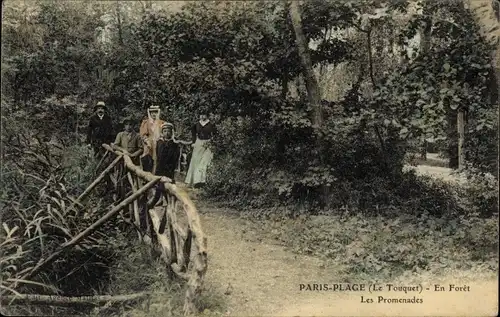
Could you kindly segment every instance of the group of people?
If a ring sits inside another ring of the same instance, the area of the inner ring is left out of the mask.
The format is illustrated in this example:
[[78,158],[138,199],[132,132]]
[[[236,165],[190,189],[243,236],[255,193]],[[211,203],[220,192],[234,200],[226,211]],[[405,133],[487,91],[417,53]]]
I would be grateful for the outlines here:
[[105,103],[100,100],[94,108],[94,114],[89,121],[87,137],[87,144],[92,147],[96,156],[102,156],[104,152],[103,143],[110,144],[114,148],[128,154],[136,165],[140,165],[142,169],[155,175],[169,177],[175,184],[175,172],[181,157],[181,144],[191,144],[193,149],[185,181],[189,187],[200,187],[206,183],[207,169],[213,157],[210,145],[215,132],[215,127],[206,113],[201,113],[198,121],[192,127],[192,142],[183,142],[175,139],[175,130],[173,124],[160,119],[160,109],[157,105],[149,107],[147,113],[140,126],[138,134],[134,129],[134,122],[131,118],[123,120],[124,130],[120,132],[113,139],[113,129],[111,117],[107,114]]

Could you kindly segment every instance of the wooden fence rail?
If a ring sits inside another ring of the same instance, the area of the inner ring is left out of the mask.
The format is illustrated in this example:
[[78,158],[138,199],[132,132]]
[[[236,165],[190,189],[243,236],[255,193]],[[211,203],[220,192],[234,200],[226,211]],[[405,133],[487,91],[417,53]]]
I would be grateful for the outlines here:
[[[139,198],[128,204],[128,212],[123,214],[136,229],[141,240],[155,249],[159,251],[169,270],[179,277],[187,281],[184,308],[185,316],[196,312],[195,300],[200,291],[207,268],[207,241],[202,229],[197,209],[185,191],[175,185],[168,178],[156,176],[143,170],[132,162],[132,158],[118,148],[112,148],[107,145],[103,145],[107,151],[118,157],[123,157],[123,164],[117,164],[114,170],[114,177],[117,181],[115,186],[118,193],[117,200],[126,199],[124,192],[131,191],[134,197],[145,184],[158,180],[156,187],[148,190],[149,194],[144,194]],[[154,206],[148,196],[153,196],[158,190],[161,198]]]
[[[149,245],[159,253],[166,264],[167,270],[187,282],[184,305],[184,315],[191,315],[197,312],[195,300],[200,291],[207,268],[207,241],[202,229],[197,209],[185,191],[178,187],[169,178],[156,176],[143,170],[131,160],[137,155],[131,155],[119,148],[103,144],[108,160],[114,156],[113,160],[103,171],[73,203],[78,204],[101,182],[106,179],[114,184],[114,203],[109,207],[109,211],[93,224],[62,245],[52,254],[39,262],[33,269],[25,274],[22,279],[28,279],[59,257],[65,249],[76,245],[111,219],[120,215],[131,225],[135,228],[141,241]],[[15,288],[18,282],[14,282],[9,288]],[[156,194],[156,199],[147,199]]]

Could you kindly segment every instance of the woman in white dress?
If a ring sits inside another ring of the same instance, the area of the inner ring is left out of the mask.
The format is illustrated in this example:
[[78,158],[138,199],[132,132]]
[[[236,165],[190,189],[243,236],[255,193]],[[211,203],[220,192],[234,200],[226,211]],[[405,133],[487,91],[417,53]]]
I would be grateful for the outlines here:
[[215,132],[215,127],[209,119],[207,114],[204,113],[200,115],[199,120],[192,128],[193,151],[185,182],[188,186],[199,187],[206,183],[206,177],[207,169],[210,164],[213,157],[213,154],[210,148],[212,139]]

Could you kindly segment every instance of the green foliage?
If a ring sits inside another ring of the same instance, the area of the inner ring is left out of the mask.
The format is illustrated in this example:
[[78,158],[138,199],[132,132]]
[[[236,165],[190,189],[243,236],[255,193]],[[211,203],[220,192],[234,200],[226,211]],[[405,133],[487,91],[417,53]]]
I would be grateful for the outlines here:
[[[268,2],[248,3],[243,6],[231,3],[221,5],[205,2],[188,4],[183,11],[169,15],[162,12],[146,15],[143,20],[132,28],[131,48],[134,45],[134,60],[129,60],[124,63],[114,63],[114,72],[133,76],[132,80],[117,83],[124,92],[122,96],[130,112],[143,111],[144,107],[154,104],[161,104],[166,117],[178,122],[180,126],[187,127],[191,122],[193,113],[202,108],[225,117],[243,115],[259,116],[267,104],[259,102],[279,92],[279,82],[285,78],[293,78],[300,72],[294,36],[283,4]],[[337,63],[349,57],[350,47],[348,42],[332,39],[324,43],[315,51],[315,63]],[[308,14],[314,28],[305,32],[317,38],[319,30],[327,27],[334,20],[320,21],[311,20],[318,9],[313,6]]]
[[479,28],[471,13],[456,1],[421,1],[422,13],[416,14],[400,35],[400,42],[405,43],[423,29],[432,27],[432,33],[428,34],[429,47],[425,50],[420,49],[417,56],[401,69],[385,78],[374,93],[374,98],[370,102],[371,106],[395,127],[403,138],[416,138],[432,142],[444,141],[445,146],[441,151],[451,153],[453,157],[457,151],[456,118],[457,110],[462,109],[467,112],[467,144],[466,148],[467,158],[475,167],[487,168],[489,172],[497,171],[491,156],[496,156],[496,128],[497,115],[496,106],[491,104],[487,82],[491,79],[491,55],[492,47],[479,32]]
[[[82,14],[83,3],[80,8],[73,6],[64,7],[54,5],[50,3],[41,3],[37,14],[29,17],[14,17],[20,20],[18,27],[8,27],[4,36],[7,58],[2,60],[2,66],[7,65],[9,70],[4,75],[10,92],[15,103],[37,103],[50,96],[64,97],[71,94],[76,95],[85,100],[92,95],[91,89],[96,90],[97,86],[91,87],[92,80],[96,83],[95,76],[97,72],[103,52],[95,41],[95,31],[97,27],[103,26],[96,13],[92,14]],[[19,46],[20,42],[16,41],[20,37],[28,38],[32,44],[29,48],[25,46]],[[35,29],[35,34],[26,34],[26,28]]]
[[466,131],[466,141],[465,146],[467,157],[467,161],[470,163],[471,171],[482,173],[489,173],[493,175],[498,175],[498,111],[494,111],[494,109],[482,109],[479,111],[483,113],[477,116],[484,119],[475,120],[474,117],[470,119],[468,124],[469,128]]
[[[423,23],[431,22],[436,25],[436,33],[432,35],[431,49],[413,58],[409,64],[395,67],[393,71],[376,80],[376,86],[372,95],[367,96],[359,91],[360,87],[355,85],[340,102],[324,105],[325,124],[319,129],[313,129],[310,119],[311,113],[309,105],[280,98],[260,98],[259,113],[240,112],[239,119],[220,122],[220,134],[206,196],[222,201],[228,200],[234,205],[266,206],[284,203],[299,203],[317,207],[325,207],[320,202],[322,194],[319,190],[324,184],[330,188],[329,208],[347,206],[369,210],[376,206],[390,206],[391,201],[406,207],[408,199],[421,202],[418,212],[428,211],[438,214],[450,209],[450,204],[455,204],[448,190],[438,204],[427,203],[429,194],[433,198],[434,185],[428,182],[414,187],[415,181],[408,183],[401,173],[405,151],[409,148],[406,142],[415,138],[434,142],[454,140],[448,132],[454,129],[452,117],[456,116],[457,105],[467,107],[470,130],[467,135],[469,156],[476,166],[486,155],[490,155],[487,166],[493,168],[494,149],[486,136],[488,128],[493,133],[494,126],[490,124],[495,115],[485,93],[491,48],[480,35],[470,13],[462,8],[451,8],[453,2],[438,4],[424,2],[424,12],[414,16],[408,25],[399,30],[402,38],[411,38]],[[331,7],[312,2],[311,7],[321,8],[327,24],[336,19],[339,27],[355,24],[355,18],[364,15],[370,19],[372,28],[394,25],[387,10],[401,10],[405,7],[389,8],[373,13],[380,3],[367,3],[352,7],[334,3]],[[304,22],[310,38],[314,38],[314,26],[309,27],[305,17]],[[453,19],[443,22],[441,13],[453,12]],[[335,15],[333,8],[343,7],[349,14]],[[457,27],[457,21],[465,22],[464,27]],[[438,10],[440,14],[430,17],[433,10]],[[324,158],[320,162],[320,153]]]
[[495,214],[498,214],[498,181],[492,174],[481,172],[478,168],[470,167],[467,173],[467,183],[464,190],[464,195],[468,204],[467,207],[471,214],[481,217],[489,217]]
[[[348,121],[349,117],[335,118],[336,113],[325,114],[328,120],[319,136],[312,128],[310,120],[311,112],[307,105],[277,97],[286,78],[294,78],[300,71],[294,36],[286,9],[281,4],[265,2],[243,8],[229,4],[225,6],[206,3],[191,3],[183,11],[170,15],[159,13],[147,15],[133,30],[138,59],[128,64],[117,64],[116,72],[133,72],[136,80],[128,82],[130,88],[126,89],[127,111],[137,112],[150,104],[165,104],[165,117],[177,122],[183,134],[191,122],[191,115],[199,109],[207,109],[223,119],[221,133],[216,143],[216,159],[211,186],[212,194],[254,196],[264,192],[268,198],[277,194],[285,198],[314,201],[318,196],[317,190],[325,183],[332,184],[338,179],[349,179],[359,166],[358,175],[387,174],[387,168],[399,166],[402,156],[399,151],[388,146],[385,155],[395,162],[389,167],[387,159],[383,159],[378,139],[370,133],[359,141],[359,136],[365,134],[366,125],[359,126],[359,120],[341,125],[336,121]],[[325,36],[329,29],[346,27],[352,24],[357,12],[340,2],[325,3],[314,2],[304,7],[305,35],[321,43],[314,52],[313,63],[338,63],[351,58],[352,45],[347,41]],[[242,120],[247,127],[241,132],[229,127],[235,120]],[[328,162],[319,163],[316,158],[319,152],[325,152]],[[318,138],[323,145],[319,148],[315,145]],[[384,136],[385,142],[395,142]],[[346,126],[344,132],[338,126]],[[268,162],[264,167],[260,162]]]
[[[304,103],[293,100],[284,92],[301,71],[294,36],[286,6],[281,3],[255,2],[245,4],[196,2],[187,4],[180,12],[150,12],[131,18],[124,12],[121,24],[105,22],[103,9],[90,10],[84,5],[67,8],[44,5],[25,27],[32,27],[36,21],[46,26],[30,47],[30,56],[11,39],[26,35],[21,27],[9,27],[12,60],[7,60],[14,104],[24,95],[24,115],[31,116],[43,111],[61,114],[52,118],[65,123],[60,132],[76,131],[88,114],[82,105],[92,97],[106,95],[113,115],[142,118],[145,106],[161,105],[163,117],[176,123],[178,133],[186,139],[195,113],[201,109],[207,109],[223,120],[222,136],[217,142],[212,191],[255,196],[259,190],[269,198],[276,195],[281,200],[317,200],[319,187],[340,182],[364,182],[373,177],[397,177],[405,150],[404,138],[413,137],[449,140],[449,120],[458,105],[468,105],[471,128],[469,142],[481,150],[469,153],[470,160],[476,166],[480,163],[492,169],[491,157],[486,164],[483,158],[493,150],[488,137],[494,117],[484,99],[489,47],[479,35],[471,15],[464,8],[454,8],[452,2],[437,3],[422,1],[423,11],[411,17],[410,22],[402,26],[394,17],[393,12],[405,12],[407,2],[352,1],[312,1],[304,4],[302,16],[305,36],[318,45],[312,52],[313,64],[326,66],[343,62],[362,65],[360,79],[341,101],[324,107],[325,125],[319,130],[310,126],[311,109]],[[399,34],[402,42],[411,38],[426,23],[432,23],[434,30],[429,51],[416,57],[404,68],[384,59],[384,48],[394,43],[385,41]],[[363,77],[367,78],[365,33],[347,36],[343,32],[353,25],[357,30],[369,28],[374,49],[372,61],[377,86],[371,97],[361,92]],[[113,30],[109,45],[99,45],[89,31],[108,26]],[[242,117],[249,126],[245,131],[224,132],[232,118]],[[16,78],[27,78],[20,87]],[[451,12],[452,18],[443,18],[445,12]],[[319,162],[319,152],[326,158]],[[78,9],[86,14],[77,17]],[[38,79],[36,71],[45,74]],[[329,36],[337,31],[341,36]],[[38,42],[48,44],[44,49]],[[389,72],[381,74],[383,67]]]
[[[396,183],[390,180],[391,173],[384,159],[377,137],[356,117],[339,114],[327,118],[324,129],[318,130],[318,137],[311,127],[308,111],[295,110],[306,105],[297,106],[292,104],[295,108],[285,104],[270,113],[270,120],[252,120],[244,117],[237,120],[229,120],[220,124],[218,146],[215,153],[216,161],[211,169],[210,186],[207,190],[207,197],[228,196],[236,195],[250,200],[231,199],[233,203],[247,203],[257,206],[266,201],[271,204],[300,202],[318,204],[321,193],[317,191],[324,184],[330,187],[329,203],[331,208],[353,203],[352,196],[358,189],[363,197],[363,191],[371,187],[370,182],[374,179],[382,183]],[[386,154],[390,159],[391,168],[401,170],[404,152],[396,146],[389,149]],[[322,142],[322,153],[325,158],[323,162],[318,161],[319,150],[315,140]],[[369,209],[370,200],[362,205]],[[396,140],[385,139],[387,145]],[[266,166],[262,166],[259,162],[267,162]]]

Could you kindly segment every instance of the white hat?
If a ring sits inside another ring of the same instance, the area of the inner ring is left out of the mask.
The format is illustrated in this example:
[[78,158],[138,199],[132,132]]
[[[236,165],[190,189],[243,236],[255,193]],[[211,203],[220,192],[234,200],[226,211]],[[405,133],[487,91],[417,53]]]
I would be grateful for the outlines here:
[[162,130],[167,127],[171,127],[173,130],[174,126],[172,123],[166,122],[162,124],[161,128]]

